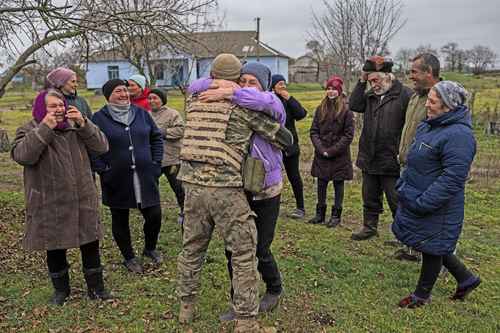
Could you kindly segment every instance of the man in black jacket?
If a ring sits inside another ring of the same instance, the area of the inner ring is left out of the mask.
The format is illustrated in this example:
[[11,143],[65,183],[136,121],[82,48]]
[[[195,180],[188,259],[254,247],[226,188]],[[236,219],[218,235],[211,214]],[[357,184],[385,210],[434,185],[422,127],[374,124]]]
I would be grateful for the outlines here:
[[[362,76],[353,91],[349,100],[351,110],[363,114],[363,128],[359,142],[359,149],[356,164],[362,171],[363,225],[362,229],[350,237],[354,240],[364,240],[369,239],[377,235],[379,216],[383,211],[383,196],[384,192],[393,217],[397,208],[397,196],[395,185],[400,173],[400,166],[398,160],[398,152],[400,139],[405,120],[406,111],[412,90],[397,80],[391,72],[393,64],[391,60],[382,57],[376,56],[368,59],[363,68]],[[365,92],[368,81],[371,89]]]
[[290,218],[299,219],[303,219],[305,214],[303,188],[303,184],[299,168],[300,154],[300,150],[297,131],[294,122],[306,118],[307,112],[302,106],[294,97],[290,95],[286,88],[286,80],[281,74],[276,74],[272,76],[271,87],[270,89],[279,97],[286,111],[286,121],[285,126],[293,135],[294,143],[290,148],[284,151],[283,161],[287,176],[291,184],[296,202],[296,208],[289,216]]

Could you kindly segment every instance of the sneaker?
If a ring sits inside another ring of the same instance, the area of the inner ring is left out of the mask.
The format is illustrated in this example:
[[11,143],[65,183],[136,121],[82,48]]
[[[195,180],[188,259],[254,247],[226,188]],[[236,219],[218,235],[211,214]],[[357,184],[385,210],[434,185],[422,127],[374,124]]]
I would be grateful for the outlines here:
[[278,305],[282,294],[273,294],[266,292],[264,296],[262,298],[259,305],[259,312],[270,312],[274,310]]
[[303,209],[298,209],[298,208],[293,211],[293,212],[289,214],[289,217],[293,219],[303,219],[305,216],[305,210]]
[[481,284],[481,280],[478,276],[475,281],[471,284],[465,287],[457,287],[456,291],[455,291],[454,295],[451,296],[451,300],[464,300],[466,296],[479,286]]
[[413,294],[411,294],[399,301],[398,306],[401,308],[408,308],[413,309],[430,303],[431,301],[431,297],[426,298],[422,298],[418,297]]
[[236,313],[235,313],[233,308],[231,306],[228,310],[219,316],[219,320],[223,322],[234,321],[236,318]]
[[162,261],[162,256],[155,250],[144,250],[143,252],[143,256],[150,258],[153,262],[155,264],[160,264]]
[[127,260],[126,259],[123,263],[124,265],[128,270],[128,271],[139,274],[142,274],[143,272],[143,268],[141,264],[135,256],[134,258]]

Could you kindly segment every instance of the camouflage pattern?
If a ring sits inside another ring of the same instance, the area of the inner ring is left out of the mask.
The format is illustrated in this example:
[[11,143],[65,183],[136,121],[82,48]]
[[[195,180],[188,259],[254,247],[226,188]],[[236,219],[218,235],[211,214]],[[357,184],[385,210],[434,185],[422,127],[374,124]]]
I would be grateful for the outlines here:
[[420,122],[426,118],[427,111],[425,105],[427,99],[427,95],[420,96],[416,93],[412,95],[412,96],[409,102],[405,118],[405,123],[402,132],[399,148],[399,161],[402,166],[406,166],[406,160],[407,154],[416,134],[416,130]]
[[278,123],[263,113],[253,112],[230,103],[231,102],[202,103],[195,97],[191,97],[187,102],[186,126],[181,153],[181,167],[177,178],[188,183],[217,187],[242,187],[242,163],[244,158],[248,153],[251,135],[255,132],[281,149],[276,135],[281,127]]
[[234,289],[233,306],[238,318],[244,318],[255,317],[258,312],[258,277],[256,253],[257,235],[254,219],[255,215],[250,208],[246,197],[242,188],[222,188],[202,186],[186,183],[185,188],[186,194],[183,242],[183,247],[178,259],[178,293],[182,300],[192,299],[199,293],[201,269],[214,228],[217,227],[224,239],[226,248],[233,253],[232,262],[234,273],[232,283]]

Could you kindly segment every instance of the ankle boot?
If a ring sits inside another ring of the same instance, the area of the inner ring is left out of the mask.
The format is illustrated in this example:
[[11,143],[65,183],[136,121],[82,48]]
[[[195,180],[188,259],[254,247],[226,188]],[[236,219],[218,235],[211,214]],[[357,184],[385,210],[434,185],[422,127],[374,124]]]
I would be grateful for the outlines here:
[[351,239],[356,241],[367,240],[373,237],[378,236],[377,228],[378,226],[378,215],[373,216],[365,214],[364,216],[362,229],[358,232],[351,235]]
[[103,267],[88,269],[84,269],[84,277],[87,284],[88,295],[91,300],[98,300],[96,299],[104,300],[108,300],[113,298],[110,293],[106,290],[104,286],[103,275]]
[[332,214],[330,219],[326,224],[326,226],[330,228],[334,228],[340,224],[341,222],[342,207],[337,208],[336,206],[332,207]]
[[308,223],[313,224],[323,224],[325,221],[326,209],[326,205],[322,205],[318,204],[316,206],[316,214],[312,219],[308,221]]
[[50,278],[54,288],[54,293],[49,302],[50,304],[59,305],[63,305],[69,296],[70,295],[69,272],[68,274],[69,267],[67,267],[61,271],[53,273],[49,273]]

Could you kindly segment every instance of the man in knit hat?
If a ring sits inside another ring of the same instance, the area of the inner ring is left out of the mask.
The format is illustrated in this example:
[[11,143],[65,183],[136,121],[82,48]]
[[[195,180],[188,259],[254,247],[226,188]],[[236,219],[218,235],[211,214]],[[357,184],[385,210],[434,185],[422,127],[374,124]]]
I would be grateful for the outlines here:
[[151,111],[151,108],[148,102],[148,96],[151,91],[147,87],[146,77],[142,75],[138,74],[134,74],[128,78],[127,83],[128,81],[128,88],[130,96],[130,100],[131,104],[138,106],[148,111]]
[[[216,226],[221,232],[226,248],[232,252],[233,280],[234,292],[233,305],[236,315],[235,332],[272,332],[272,330],[262,329],[256,320],[258,309],[258,277],[256,255],[257,236],[253,213],[250,208],[243,189],[242,164],[249,150],[250,139],[253,133],[258,133],[281,149],[292,143],[292,137],[288,131],[265,115],[255,112],[251,112],[227,101],[209,103],[201,102],[196,94],[188,99],[186,110],[186,124],[181,152],[181,166],[178,177],[185,187],[185,212],[183,242],[182,250],[178,258],[178,293],[181,299],[179,318],[180,323],[188,323],[193,320],[195,303],[200,283],[200,272],[213,231]],[[222,54],[216,57],[212,65],[211,75],[214,79],[234,81],[238,80],[241,67],[239,60],[232,54]]]
[[279,74],[272,75],[272,80],[270,90],[276,94],[284,106],[286,113],[286,128],[292,132],[294,139],[294,144],[288,149],[284,151],[283,162],[287,176],[292,188],[296,204],[296,209],[289,214],[289,217],[293,219],[303,219],[305,215],[304,197],[303,190],[303,182],[300,173],[300,169],[299,165],[300,161],[300,154],[299,137],[296,128],[295,122],[303,119],[307,116],[307,112],[303,106],[292,96],[289,93],[286,86],[286,78]]
[[[385,195],[393,216],[397,208],[397,196],[395,185],[400,173],[400,168],[397,157],[401,134],[405,119],[406,111],[412,90],[396,79],[392,73],[392,60],[379,56],[375,56],[366,60],[361,77],[350,96],[349,103],[351,110],[363,114],[363,129],[359,141],[359,148],[356,164],[362,171],[363,225],[361,230],[352,234],[351,239],[356,240],[366,240],[378,235],[377,229],[380,215],[383,211],[383,195]],[[365,93],[368,82],[371,88]]]

